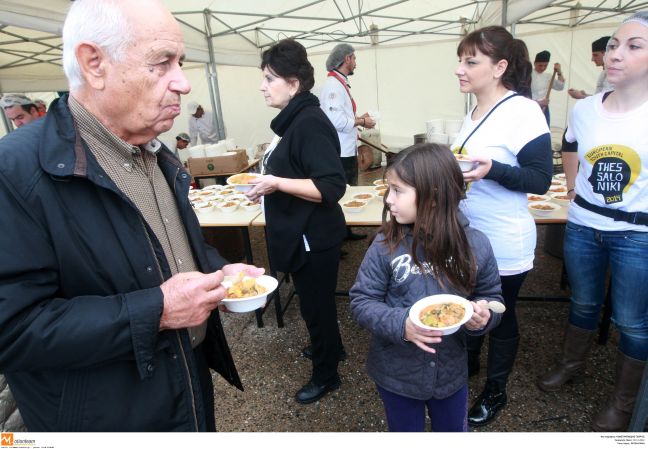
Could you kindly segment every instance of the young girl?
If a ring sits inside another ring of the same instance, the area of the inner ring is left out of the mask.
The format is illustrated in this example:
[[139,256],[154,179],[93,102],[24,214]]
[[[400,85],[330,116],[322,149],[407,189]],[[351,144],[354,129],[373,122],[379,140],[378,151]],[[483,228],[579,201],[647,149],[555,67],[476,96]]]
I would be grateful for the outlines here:
[[[456,160],[447,147],[430,144],[419,144],[400,152],[387,167],[385,176],[389,189],[384,201],[383,224],[380,232],[368,250],[350,293],[353,318],[362,326],[373,332],[366,369],[376,385],[384,406],[390,431],[425,431],[425,408],[431,418],[433,432],[467,431],[467,375],[466,334],[482,334],[498,324],[500,317],[483,306],[488,301],[501,301],[501,288],[496,262],[488,239],[480,232],[469,227],[468,222],[459,210],[459,203],[464,195],[464,181]],[[409,308],[420,298],[441,293],[455,294],[471,299],[479,299],[474,305],[475,313],[462,329],[453,334],[442,337],[442,332],[422,329],[414,325],[408,317]]]

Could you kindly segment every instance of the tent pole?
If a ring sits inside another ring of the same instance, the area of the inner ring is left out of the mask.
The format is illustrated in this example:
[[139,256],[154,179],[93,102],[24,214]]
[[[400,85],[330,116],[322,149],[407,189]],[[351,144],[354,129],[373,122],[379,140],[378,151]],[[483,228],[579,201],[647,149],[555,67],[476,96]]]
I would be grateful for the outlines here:
[[505,28],[507,24],[508,0],[502,0],[502,13],[501,26]]
[[[9,120],[6,115],[4,109],[2,109],[2,114],[0,114],[2,116],[2,120],[5,130],[5,134],[9,134],[13,129],[11,125]],[[3,95],[2,92],[1,94],[0,92],[0,99]]]
[[222,140],[226,138],[225,134],[218,82],[216,66],[214,59],[214,55],[212,37],[212,33],[210,23],[211,12],[206,8],[203,13],[204,14],[204,18],[209,57],[209,63],[205,63],[206,74],[209,81],[208,85],[210,93],[214,122],[215,120],[217,139]]

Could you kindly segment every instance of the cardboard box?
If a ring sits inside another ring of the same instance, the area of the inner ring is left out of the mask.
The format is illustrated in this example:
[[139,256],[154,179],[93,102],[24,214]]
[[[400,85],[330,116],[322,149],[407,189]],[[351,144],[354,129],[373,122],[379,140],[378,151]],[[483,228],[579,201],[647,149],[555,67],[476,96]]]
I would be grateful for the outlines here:
[[248,165],[248,158],[245,149],[239,149],[232,151],[236,154],[211,157],[199,158],[188,158],[188,168],[192,176],[205,176],[238,173]]

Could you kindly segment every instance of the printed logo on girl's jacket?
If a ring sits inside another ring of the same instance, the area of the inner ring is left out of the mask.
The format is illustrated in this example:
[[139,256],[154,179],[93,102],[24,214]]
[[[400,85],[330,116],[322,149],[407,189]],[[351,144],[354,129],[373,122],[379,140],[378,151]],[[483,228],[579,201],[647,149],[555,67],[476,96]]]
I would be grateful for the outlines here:
[[[392,278],[399,283],[403,282],[412,274],[418,275],[421,274],[421,269],[416,264],[412,264],[412,257],[408,254],[404,254],[391,260],[391,265],[393,272]],[[424,269],[422,273],[434,276],[433,268],[427,261],[422,263]]]
[[594,193],[601,194],[604,198],[606,204],[618,203],[623,201],[623,193],[628,191],[634,183],[639,175],[642,167],[641,160],[636,151],[626,146],[614,144],[609,144],[598,146],[588,151],[585,155],[585,160],[592,164],[592,171],[588,180],[592,186]]

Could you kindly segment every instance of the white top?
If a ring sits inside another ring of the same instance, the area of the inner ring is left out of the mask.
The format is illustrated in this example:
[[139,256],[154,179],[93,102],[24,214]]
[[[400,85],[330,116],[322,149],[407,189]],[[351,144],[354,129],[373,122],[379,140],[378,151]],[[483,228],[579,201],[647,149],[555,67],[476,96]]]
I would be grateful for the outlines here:
[[191,140],[191,145],[197,145],[199,136],[202,144],[210,144],[217,143],[218,140],[212,114],[210,112],[204,111],[203,116],[199,118],[196,118],[192,116],[189,117],[189,133]]
[[615,88],[608,82],[607,77],[607,73],[605,69],[603,69],[600,74],[597,80],[596,89],[595,93],[598,93],[612,90]]
[[[636,109],[627,113],[612,113],[605,110],[602,105],[603,92],[576,102],[572,111],[565,139],[569,142],[578,141],[578,156],[580,164],[575,186],[576,193],[590,203],[599,206],[631,212],[641,212],[648,213],[648,134],[645,129],[648,122],[648,101]],[[582,208],[573,202],[569,209],[568,220],[574,223],[604,231],[618,231],[631,230],[648,233],[648,226],[631,224],[623,221],[617,221]]]
[[[328,76],[324,84],[320,93],[320,106],[327,116],[337,131],[341,147],[341,157],[352,157],[357,155],[357,141],[358,133],[355,124],[355,117],[350,96],[340,81],[332,76]],[[338,73],[340,77],[345,78],[344,75]]]
[[[532,70],[531,78],[531,82],[532,100],[541,100],[545,98],[548,90],[549,83],[552,77],[553,71],[544,71],[543,73],[539,73],[535,70]],[[561,91],[564,89],[564,82],[560,82],[557,75],[552,86],[554,90]]]
[[[536,229],[534,221],[528,210],[527,194],[521,192],[509,190],[495,181],[482,179],[468,185],[467,198],[461,203],[462,210],[470,221],[471,226],[486,234],[493,248],[498,265],[500,275],[514,275],[530,270],[533,264],[536,241]],[[545,119],[537,103],[523,96],[516,96],[500,105],[467,142],[463,152],[473,156],[480,155],[514,167],[520,167],[516,157],[519,151],[529,142],[541,135],[549,132]],[[472,121],[470,112],[464,119],[463,125],[452,146],[455,153],[470,133],[483,119]],[[513,94],[510,90],[505,96]]]

